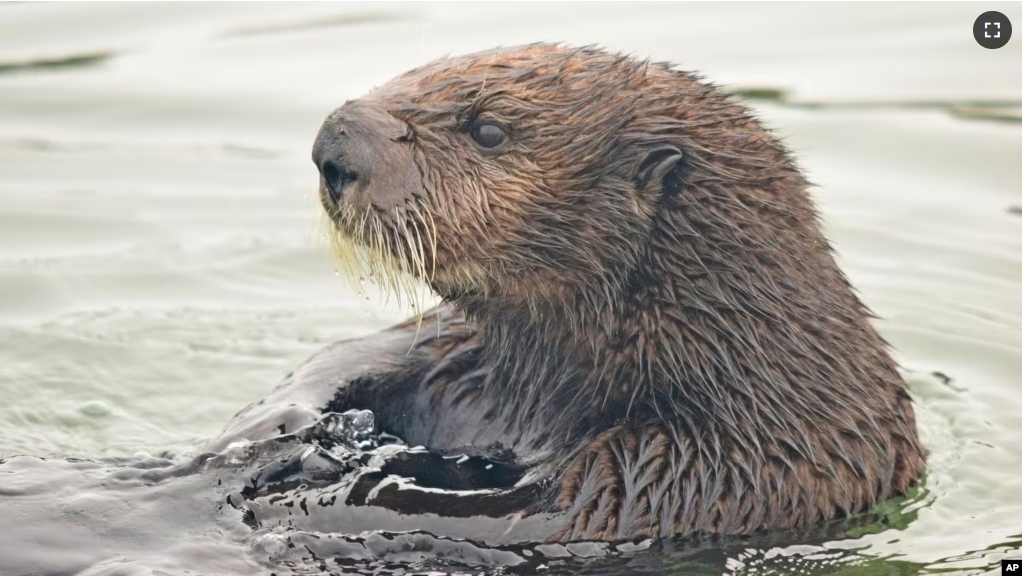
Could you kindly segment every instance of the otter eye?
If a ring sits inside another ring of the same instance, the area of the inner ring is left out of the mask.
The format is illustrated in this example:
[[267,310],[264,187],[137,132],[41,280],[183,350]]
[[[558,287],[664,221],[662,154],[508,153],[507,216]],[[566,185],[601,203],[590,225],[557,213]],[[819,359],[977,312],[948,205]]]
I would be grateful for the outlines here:
[[494,124],[485,123],[475,126],[470,133],[472,137],[482,148],[491,149],[498,147],[507,140],[507,134],[502,128]]

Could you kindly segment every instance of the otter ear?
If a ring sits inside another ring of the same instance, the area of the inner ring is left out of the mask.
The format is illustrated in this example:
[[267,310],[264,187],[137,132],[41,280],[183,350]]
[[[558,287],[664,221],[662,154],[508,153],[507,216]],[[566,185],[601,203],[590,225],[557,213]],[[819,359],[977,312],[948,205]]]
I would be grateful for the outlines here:
[[642,189],[654,181],[663,188],[669,185],[664,179],[675,170],[680,164],[683,156],[680,150],[673,146],[665,144],[656,147],[646,152],[637,165],[634,175],[635,181],[638,189]]

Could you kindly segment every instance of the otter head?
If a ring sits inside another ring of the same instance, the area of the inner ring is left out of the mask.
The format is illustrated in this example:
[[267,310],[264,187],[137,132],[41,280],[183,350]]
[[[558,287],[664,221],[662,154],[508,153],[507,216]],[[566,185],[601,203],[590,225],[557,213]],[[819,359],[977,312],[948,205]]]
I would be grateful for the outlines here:
[[[677,115],[687,96],[670,89],[681,81],[705,91],[702,85],[667,68],[592,49],[570,49],[549,45],[534,45],[438,60],[409,72],[334,111],[324,123],[314,144],[313,159],[321,173],[320,198],[336,229],[340,249],[363,253],[378,276],[394,279],[393,270],[408,272],[427,280],[440,295],[471,308],[484,304],[488,310],[537,309],[584,291],[609,295],[628,282],[647,246],[666,189],[678,189],[687,157],[683,135],[686,119]],[[698,112],[689,121],[699,128]]]

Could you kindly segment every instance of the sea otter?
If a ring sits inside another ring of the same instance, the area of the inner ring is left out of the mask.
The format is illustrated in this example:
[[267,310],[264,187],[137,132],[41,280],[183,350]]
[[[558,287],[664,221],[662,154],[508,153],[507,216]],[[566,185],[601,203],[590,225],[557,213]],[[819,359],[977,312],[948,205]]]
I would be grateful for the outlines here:
[[736,535],[806,527],[853,515],[906,491],[922,475],[924,457],[907,388],[865,308],[838,267],[807,191],[809,184],[785,147],[743,105],[694,74],[598,49],[539,44],[441,59],[404,74],[331,112],[316,137],[312,157],[320,175],[320,195],[342,260],[397,288],[409,276],[425,281],[444,301],[440,310],[394,330],[422,333],[411,351],[376,368],[377,376],[352,383],[332,401],[331,409],[371,409],[382,429],[439,453],[481,454],[504,459],[516,470],[513,492],[490,509],[494,515],[551,513],[559,521],[547,538],[556,541],[678,535]]

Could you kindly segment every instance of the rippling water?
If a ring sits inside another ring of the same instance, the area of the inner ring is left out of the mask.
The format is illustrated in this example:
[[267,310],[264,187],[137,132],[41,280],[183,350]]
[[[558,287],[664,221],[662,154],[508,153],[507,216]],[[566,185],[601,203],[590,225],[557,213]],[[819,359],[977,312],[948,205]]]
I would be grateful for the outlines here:
[[878,327],[894,347],[918,402],[920,429],[930,454],[924,491],[884,517],[890,522],[814,545],[685,551],[661,542],[625,563],[587,565],[593,573],[647,570],[687,575],[695,570],[785,573],[789,568],[818,573],[841,557],[843,574],[996,573],[999,559],[1020,556],[1021,521],[1021,56],[1019,32],[1003,50],[984,50],[972,39],[972,22],[982,10],[996,9],[1022,24],[1020,5],[1016,4],[571,4],[0,4],[0,396],[0,458],[19,454],[97,458],[169,451],[187,455],[219,432],[235,411],[266,394],[288,372],[325,343],[379,330],[408,312],[353,293],[337,278],[317,235],[316,174],[308,156],[318,125],[332,108],[397,74],[440,55],[540,40],[593,44],[676,63],[745,93],[764,120],[783,136],[817,185],[815,195],[844,267],[866,302],[882,317]]

